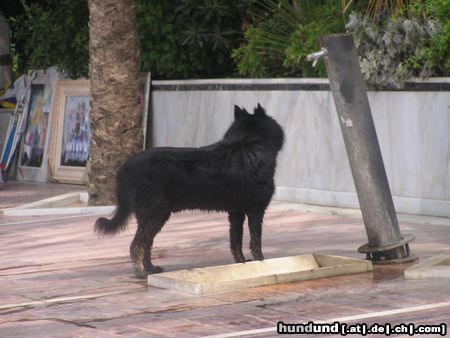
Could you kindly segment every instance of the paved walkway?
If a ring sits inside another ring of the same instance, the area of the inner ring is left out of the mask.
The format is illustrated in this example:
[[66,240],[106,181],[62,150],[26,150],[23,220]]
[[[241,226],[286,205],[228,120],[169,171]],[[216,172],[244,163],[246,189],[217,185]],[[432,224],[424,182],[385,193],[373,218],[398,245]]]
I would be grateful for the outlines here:
[[[279,320],[285,323],[304,323],[330,320],[349,324],[373,323],[397,325],[407,323],[419,325],[432,324],[450,324],[450,289],[448,280],[404,280],[403,273],[404,265],[376,267],[373,273],[343,276],[199,296],[149,287],[142,281],[134,277],[128,255],[128,249],[137,224],[132,220],[127,231],[115,237],[98,238],[91,231],[97,215],[81,215],[20,217],[0,216],[0,337],[198,337],[212,335],[237,336],[272,337],[277,336],[273,329]],[[266,258],[321,252],[359,258],[356,248],[367,241],[363,224],[358,211],[324,208],[276,202],[268,209],[263,234],[263,248]],[[188,268],[233,263],[228,247],[228,227],[225,214],[192,212],[175,214],[155,240],[154,262],[169,271]],[[450,245],[450,219],[443,218],[400,216],[402,232],[414,234],[417,238],[411,245],[412,251],[422,259],[447,250]],[[0,201],[7,204],[12,190],[0,191]],[[41,194],[40,188],[28,194]],[[244,240],[248,244],[248,232]]]
[[9,208],[28,203],[70,192],[76,192],[87,191],[87,187],[80,185],[59,184],[39,183],[34,183],[18,181],[8,181],[4,183],[3,190],[0,190],[0,210],[2,209]]

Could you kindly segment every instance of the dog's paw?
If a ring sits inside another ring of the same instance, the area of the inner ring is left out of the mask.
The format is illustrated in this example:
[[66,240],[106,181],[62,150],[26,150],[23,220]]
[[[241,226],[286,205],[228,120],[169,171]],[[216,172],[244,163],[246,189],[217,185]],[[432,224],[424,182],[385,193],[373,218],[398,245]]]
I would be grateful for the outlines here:
[[243,254],[239,253],[240,254],[233,254],[233,256],[235,263],[245,263],[246,261],[245,256],[244,258]]
[[137,278],[140,279],[146,279],[149,273],[146,271],[141,267],[136,267],[134,264],[133,269],[134,273]]
[[163,268],[159,266],[154,266],[149,259],[144,259],[143,264],[144,268],[148,275],[149,274],[154,274],[163,272]]
[[154,274],[163,272],[165,270],[162,267],[158,266],[154,266],[150,267],[150,268],[148,272],[150,274]]
[[261,253],[257,253],[253,254],[253,257],[255,261],[260,261],[264,260],[264,255]]

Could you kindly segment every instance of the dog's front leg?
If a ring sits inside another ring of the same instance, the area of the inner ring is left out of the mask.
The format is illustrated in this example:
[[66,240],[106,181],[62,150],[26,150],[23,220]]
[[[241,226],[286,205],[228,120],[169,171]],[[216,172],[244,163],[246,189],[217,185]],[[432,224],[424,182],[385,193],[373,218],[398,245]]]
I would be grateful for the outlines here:
[[252,212],[247,214],[248,219],[248,223],[250,234],[250,249],[253,256],[254,260],[264,260],[264,258],[261,247],[262,228],[262,224],[264,215],[264,210],[260,211]]

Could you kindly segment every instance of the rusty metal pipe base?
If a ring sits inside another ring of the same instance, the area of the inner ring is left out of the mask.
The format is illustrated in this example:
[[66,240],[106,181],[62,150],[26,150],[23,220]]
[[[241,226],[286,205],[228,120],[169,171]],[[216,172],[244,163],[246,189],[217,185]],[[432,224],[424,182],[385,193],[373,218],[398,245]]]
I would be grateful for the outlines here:
[[419,258],[411,254],[409,247],[409,242],[413,241],[416,238],[412,235],[405,234],[401,240],[395,243],[386,246],[380,247],[371,247],[368,243],[363,245],[358,248],[358,252],[366,254],[366,259],[372,261],[373,264],[392,264],[407,263],[416,261]]

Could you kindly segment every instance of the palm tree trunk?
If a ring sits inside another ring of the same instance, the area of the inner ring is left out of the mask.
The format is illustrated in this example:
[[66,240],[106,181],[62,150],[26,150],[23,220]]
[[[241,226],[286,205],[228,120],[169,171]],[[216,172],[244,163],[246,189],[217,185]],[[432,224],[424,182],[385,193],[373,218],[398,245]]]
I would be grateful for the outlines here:
[[115,176],[117,169],[126,158],[142,149],[142,121],[139,100],[140,83],[139,78],[140,63],[139,46],[134,0],[89,0],[90,19],[89,23],[90,35],[90,84],[92,99],[91,121],[92,139],[89,180],[89,204],[94,205],[110,204],[114,202]]

